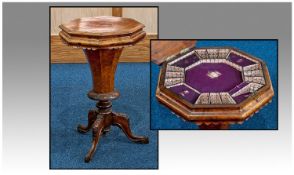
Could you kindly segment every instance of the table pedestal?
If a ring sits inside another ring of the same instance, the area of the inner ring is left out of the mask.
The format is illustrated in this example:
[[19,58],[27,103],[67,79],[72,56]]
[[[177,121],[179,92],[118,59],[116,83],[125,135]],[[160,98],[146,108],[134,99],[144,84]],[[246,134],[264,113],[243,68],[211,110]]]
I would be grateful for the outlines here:
[[111,100],[118,98],[119,94],[118,92],[114,90],[114,78],[117,65],[119,57],[123,49],[104,49],[90,50],[84,49],[84,52],[87,58],[91,68],[93,83],[93,89],[87,94],[90,99],[98,101],[96,105],[97,109],[95,110],[90,110],[88,114],[88,122],[87,126],[78,125],[78,131],[81,133],[85,133],[92,129],[92,144],[90,149],[88,153],[85,158],[85,162],[89,162],[91,159],[96,149],[100,136],[104,134],[110,130],[111,125],[115,125],[122,129],[126,136],[133,142],[146,144],[150,142],[147,137],[137,136],[133,135],[131,131],[128,117],[124,114],[112,112],[112,105]]
[[199,124],[195,123],[199,126],[199,129],[204,130],[225,130],[229,129],[229,125],[228,123],[224,123],[214,124],[213,123],[209,124]]

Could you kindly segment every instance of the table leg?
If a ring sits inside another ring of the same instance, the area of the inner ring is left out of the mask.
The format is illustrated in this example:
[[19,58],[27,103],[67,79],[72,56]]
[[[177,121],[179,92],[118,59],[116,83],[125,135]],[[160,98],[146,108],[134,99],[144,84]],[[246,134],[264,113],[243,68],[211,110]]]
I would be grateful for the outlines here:
[[149,139],[147,137],[137,136],[133,135],[131,131],[129,122],[129,118],[124,114],[113,113],[113,124],[118,126],[132,142],[140,143],[145,144],[149,143]]
[[93,125],[92,132],[93,132],[92,139],[92,144],[90,149],[88,153],[85,158],[85,162],[89,162],[92,158],[94,153],[95,153],[97,145],[99,141],[99,139],[103,132],[104,128],[110,125],[110,122],[106,119],[108,118],[102,115],[98,115],[96,120],[95,121]]
[[88,124],[87,126],[79,125],[78,125],[77,129],[80,133],[84,133],[88,132],[91,128],[96,119],[97,115],[98,114],[96,110],[90,110],[88,114]]
[[89,162],[92,158],[96,150],[100,137],[107,132],[109,132],[111,125],[115,125],[119,127],[125,134],[130,140],[136,143],[148,144],[149,142],[148,137],[138,136],[133,135],[131,131],[128,117],[124,114],[111,112],[111,108],[112,106],[111,101],[107,100],[101,100],[103,101],[99,101],[96,105],[98,109],[96,110],[91,110],[89,111],[88,120],[88,125],[86,126],[79,125],[78,130],[79,132],[84,133],[88,131],[92,128],[93,135],[91,136],[93,137],[91,147],[88,152],[85,158],[85,162]]

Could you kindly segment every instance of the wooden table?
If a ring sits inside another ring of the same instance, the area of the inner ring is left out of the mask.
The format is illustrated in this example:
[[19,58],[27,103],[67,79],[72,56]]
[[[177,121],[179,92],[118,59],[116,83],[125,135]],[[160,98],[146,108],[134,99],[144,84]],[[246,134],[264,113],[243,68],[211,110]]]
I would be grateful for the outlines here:
[[101,135],[109,131],[111,125],[115,125],[121,128],[128,138],[133,142],[146,144],[149,142],[147,137],[142,137],[133,135],[130,128],[128,117],[124,114],[112,112],[112,105],[111,101],[119,97],[119,92],[114,89],[114,81],[117,64],[120,56],[124,47],[131,46],[142,40],[146,34],[143,30],[145,26],[133,19],[108,16],[82,18],[73,20],[66,24],[63,24],[59,26],[62,30],[59,35],[66,45],[82,48],[91,68],[93,83],[93,89],[87,94],[90,99],[98,101],[96,105],[97,109],[95,110],[90,110],[88,114],[88,122],[87,126],[78,125],[78,132],[85,133],[92,129],[93,133],[93,138],[91,147],[85,158],[85,162],[89,162],[92,158]]
[[[230,124],[238,123],[240,124],[259,110],[265,105],[270,102],[274,94],[268,70],[265,63],[261,60],[248,54],[233,48],[195,48],[195,42],[187,45],[187,41],[159,41],[152,41],[151,46],[152,60],[157,63],[158,58],[162,64],[156,94],[157,99],[180,117],[187,121],[196,123],[202,129],[228,129]],[[183,46],[183,42],[186,42],[186,48],[176,46]],[[180,48],[176,53],[175,48]],[[159,54],[160,52],[165,54]]]

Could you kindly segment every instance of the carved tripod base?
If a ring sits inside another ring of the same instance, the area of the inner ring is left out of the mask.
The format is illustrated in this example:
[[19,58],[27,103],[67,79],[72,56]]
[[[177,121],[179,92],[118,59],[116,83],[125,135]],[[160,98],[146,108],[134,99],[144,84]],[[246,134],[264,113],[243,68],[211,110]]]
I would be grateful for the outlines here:
[[101,101],[97,103],[98,110],[90,110],[88,114],[88,125],[86,126],[79,125],[77,129],[81,133],[85,133],[92,129],[92,145],[85,158],[85,162],[89,162],[92,158],[95,152],[100,136],[111,130],[110,129],[111,125],[115,125],[119,127],[132,142],[144,144],[148,144],[150,142],[149,141],[148,137],[137,136],[133,135],[131,131],[128,117],[124,114],[119,113],[115,113],[111,111],[111,102],[109,101]]

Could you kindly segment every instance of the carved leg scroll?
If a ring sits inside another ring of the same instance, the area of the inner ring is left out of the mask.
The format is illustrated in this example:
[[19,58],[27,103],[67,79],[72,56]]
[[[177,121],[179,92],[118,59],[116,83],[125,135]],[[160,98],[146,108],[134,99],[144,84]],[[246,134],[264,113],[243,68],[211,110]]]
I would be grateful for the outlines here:
[[97,145],[99,141],[99,139],[105,127],[105,118],[102,116],[98,115],[96,120],[93,125],[93,131],[92,131],[93,133],[92,144],[90,149],[88,153],[85,158],[85,162],[89,162],[92,158],[95,152]]
[[126,115],[122,114],[113,113],[113,125],[117,125],[118,127],[122,129],[122,130],[129,139],[133,142],[145,144],[149,143],[149,141],[148,137],[138,136],[133,135],[131,131],[128,117]]
[[88,114],[88,124],[87,126],[79,125],[78,125],[77,129],[80,133],[84,133],[88,132],[91,128],[96,119],[97,115],[97,112],[94,110],[90,110]]

